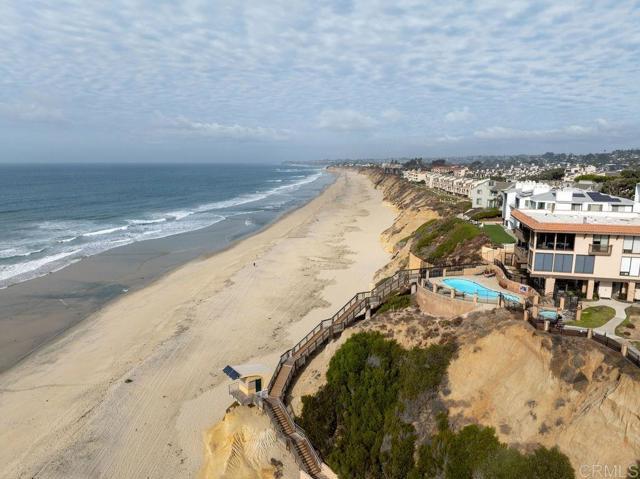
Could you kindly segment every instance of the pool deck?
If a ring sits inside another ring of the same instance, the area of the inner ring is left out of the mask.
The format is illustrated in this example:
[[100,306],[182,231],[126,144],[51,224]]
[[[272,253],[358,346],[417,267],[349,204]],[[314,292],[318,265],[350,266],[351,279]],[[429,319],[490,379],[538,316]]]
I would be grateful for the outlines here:
[[524,301],[524,296],[520,294],[510,291],[500,286],[496,277],[486,277],[483,275],[460,275],[456,276],[447,276],[443,278],[434,278],[429,280],[446,288],[450,287],[442,283],[443,280],[450,279],[455,279],[466,280],[474,282],[489,289],[508,295],[517,297]]

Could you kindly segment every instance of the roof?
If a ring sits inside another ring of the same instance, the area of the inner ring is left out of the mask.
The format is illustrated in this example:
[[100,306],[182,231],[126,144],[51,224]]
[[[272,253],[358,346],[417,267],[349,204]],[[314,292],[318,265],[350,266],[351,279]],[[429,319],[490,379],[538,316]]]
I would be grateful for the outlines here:
[[259,364],[245,364],[241,365],[227,365],[223,370],[224,373],[233,380],[243,377],[259,375],[257,376],[265,376],[269,374],[270,370],[263,365]]
[[516,219],[536,231],[557,232],[567,232],[593,234],[613,234],[640,235],[640,214],[635,213],[617,214],[612,212],[583,214],[564,214],[552,213],[545,210],[527,210],[526,213],[520,210],[514,209],[511,214]]
[[[593,191],[586,191],[575,188],[559,190],[553,190],[531,196],[529,200],[544,202],[586,203],[613,203],[621,205],[633,205],[634,201],[624,198],[616,197]],[[571,193],[571,198],[566,200],[562,199],[557,199],[557,192]]]

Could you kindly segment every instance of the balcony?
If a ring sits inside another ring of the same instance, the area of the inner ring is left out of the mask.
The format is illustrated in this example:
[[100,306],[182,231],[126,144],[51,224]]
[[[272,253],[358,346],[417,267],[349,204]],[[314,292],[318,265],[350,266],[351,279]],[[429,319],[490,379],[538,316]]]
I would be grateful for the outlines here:
[[589,247],[589,255],[609,256],[611,255],[612,247],[612,245],[611,245],[590,244]]

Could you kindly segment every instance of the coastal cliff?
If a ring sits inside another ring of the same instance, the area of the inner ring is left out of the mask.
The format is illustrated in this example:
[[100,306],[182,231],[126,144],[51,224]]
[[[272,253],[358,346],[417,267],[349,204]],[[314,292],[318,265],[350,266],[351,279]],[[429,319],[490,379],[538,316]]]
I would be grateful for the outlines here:
[[425,263],[434,264],[469,262],[480,261],[480,248],[490,241],[477,227],[455,217],[471,207],[466,199],[428,188],[423,185],[409,182],[398,176],[384,173],[381,169],[367,169],[360,172],[369,178],[376,188],[382,191],[384,200],[393,205],[397,212],[396,219],[391,227],[382,232],[381,239],[387,251],[393,254],[392,260],[376,273],[375,280],[389,276],[401,269],[418,267]]
[[[386,313],[359,324],[312,360],[298,380],[292,392],[292,403],[297,414],[302,414],[301,395],[315,395],[326,383],[326,372],[335,353],[352,335],[363,332],[378,332],[397,342],[404,348],[422,348],[454,340],[458,349],[448,368],[446,378],[436,395],[428,394],[406,405],[402,420],[414,427],[418,443],[429,442],[437,430],[436,411],[447,411],[452,429],[457,431],[474,424],[493,428],[500,441],[523,453],[529,453],[539,447],[558,447],[569,459],[578,477],[592,477],[578,474],[591,471],[593,465],[605,465],[623,472],[640,457],[640,407],[636,399],[640,393],[640,372],[624,359],[595,343],[582,338],[551,336],[535,331],[517,315],[501,310],[471,313],[451,320],[429,316],[411,307],[404,310]],[[593,441],[594,437],[606,438],[606,441]]]

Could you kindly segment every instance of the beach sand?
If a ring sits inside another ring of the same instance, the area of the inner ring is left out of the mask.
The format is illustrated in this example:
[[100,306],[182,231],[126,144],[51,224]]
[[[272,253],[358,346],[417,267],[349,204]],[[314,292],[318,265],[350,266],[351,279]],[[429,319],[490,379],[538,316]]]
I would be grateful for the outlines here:
[[229,381],[220,370],[227,364],[258,362],[274,367],[280,354],[308,332],[317,322],[328,317],[356,292],[369,289],[374,272],[390,259],[380,243],[380,233],[391,225],[394,214],[365,176],[341,172],[335,183],[320,196],[263,231],[218,254],[187,264],[144,288],[115,301],[0,376],[0,477],[121,478],[195,477],[203,464],[205,432],[220,420],[232,401],[227,392]]

